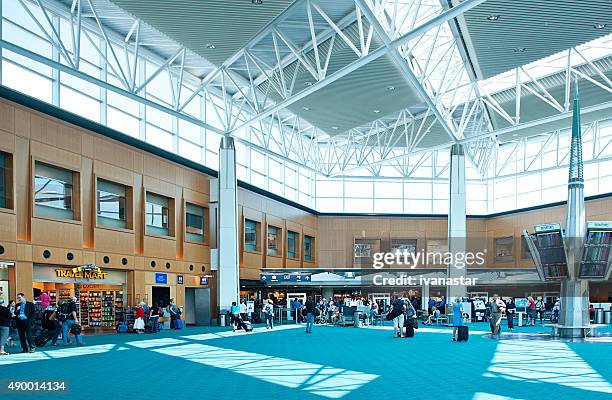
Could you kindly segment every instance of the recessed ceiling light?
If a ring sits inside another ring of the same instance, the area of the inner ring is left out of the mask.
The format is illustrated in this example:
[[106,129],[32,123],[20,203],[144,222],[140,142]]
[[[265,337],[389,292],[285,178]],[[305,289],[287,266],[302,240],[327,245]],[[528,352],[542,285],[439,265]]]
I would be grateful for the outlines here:
[[526,49],[525,47],[517,47],[513,49],[513,52],[516,53],[523,53],[527,50]]
[[313,84],[312,82],[308,81],[303,84],[306,86],[312,86]]
[[215,49],[216,47],[217,46],[211,43],[207,43],[209,44],[206,44],[206,48],[209,49]]
[[496,21],[500,19],[500,15],[489,15],[488,17],[487,15],[487,20],[492,21]]
[[380,113],[380,110],[376,109],[372,111],[376,114]]
[[393,91],[395,90],[395,86],[388,86],[386,89],[389,91]]
[[303,107],[301,108],[305,111],[309,111],[311,109],[308,107]]
[[594,24],[594,28],[597,29],[603,29],[607,26],[606,25],[601,23],[596,23],[598,24]]
[[260,5],[263,4],[263,0],[251,0],[252,4]]

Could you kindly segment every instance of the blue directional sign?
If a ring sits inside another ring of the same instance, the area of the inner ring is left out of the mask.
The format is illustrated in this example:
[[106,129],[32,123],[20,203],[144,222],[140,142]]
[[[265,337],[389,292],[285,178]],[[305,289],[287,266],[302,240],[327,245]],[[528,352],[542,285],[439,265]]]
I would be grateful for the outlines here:
[[310,282],[311,278],[311,273],[290,273],[288,274],[261,274],[260,281],[273,283],[284,282],[288,282],[286,283],[293,282],[295,283],[300,282]]
[[155,283],[158,284],[167,284],[167,274],[163,273],[155,273]]

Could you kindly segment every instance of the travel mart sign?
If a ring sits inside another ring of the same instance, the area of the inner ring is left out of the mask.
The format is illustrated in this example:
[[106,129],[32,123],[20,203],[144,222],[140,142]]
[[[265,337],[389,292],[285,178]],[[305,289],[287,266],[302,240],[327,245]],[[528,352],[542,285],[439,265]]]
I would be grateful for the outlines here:
[[56,276],[59,278],[84,279],[90,279],[103,280],[107,279],[108,272],[104,272],[99,269],[88,270],[84,270],[64,269],[55,269]]

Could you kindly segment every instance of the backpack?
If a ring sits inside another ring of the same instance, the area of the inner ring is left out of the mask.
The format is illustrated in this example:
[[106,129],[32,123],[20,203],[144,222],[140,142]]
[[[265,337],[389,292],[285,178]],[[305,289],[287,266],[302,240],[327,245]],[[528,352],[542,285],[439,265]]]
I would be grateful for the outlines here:
[[536,309],[539,311],[543,311],[545,308],[544,303],[540,300],[539,299],[536,303]]
[[69,304],[67,303],[63,303],[59,308],[58,310],[59,316],[58,320],[61,322],[65,322],[68,318],[68,314],[70,313],[69,308]]

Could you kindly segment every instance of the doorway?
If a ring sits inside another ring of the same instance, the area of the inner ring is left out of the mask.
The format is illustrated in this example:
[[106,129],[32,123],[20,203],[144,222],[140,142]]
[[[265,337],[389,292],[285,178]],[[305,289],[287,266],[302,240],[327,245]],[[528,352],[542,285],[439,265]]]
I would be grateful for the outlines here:
[[189,325],[207,326],[211,326],[210,299],[210,288],[185,288],[185,323]]
[[152,306],[156,306],[165,307],[169,305],[170,301],[170,287],[154,286],[152,288]]

